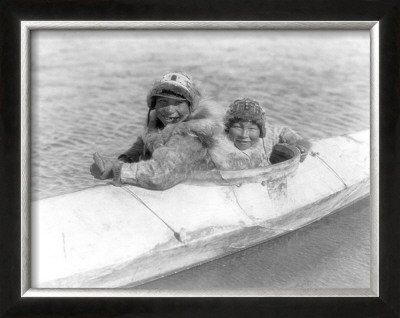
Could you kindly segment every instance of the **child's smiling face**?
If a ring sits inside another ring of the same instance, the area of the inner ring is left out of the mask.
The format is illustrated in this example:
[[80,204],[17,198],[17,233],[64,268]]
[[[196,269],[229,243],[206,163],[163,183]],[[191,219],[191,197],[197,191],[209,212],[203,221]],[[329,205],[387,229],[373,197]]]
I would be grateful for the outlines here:
[[161,96],[156,97],[155,109],[157,117],[165,126],[172,123],[176,123],[185,120],[190,114],[188,101],[180,99],[177,99]]
[[260,130],[257,124],[251,121],[240,120],[234,123],[229,129],[228,135],[229,133],[229,138],[239,150],[244,150],[248,149],[257,143],[260,137]]

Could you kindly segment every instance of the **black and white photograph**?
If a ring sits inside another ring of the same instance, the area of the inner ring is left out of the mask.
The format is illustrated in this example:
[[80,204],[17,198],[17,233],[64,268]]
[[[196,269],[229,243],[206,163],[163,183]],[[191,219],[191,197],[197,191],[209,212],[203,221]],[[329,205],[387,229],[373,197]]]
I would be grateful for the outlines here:
[[377,293],[377,199],[371,179],[376,178],[377,149],[372,146],[379,135],[375,117],[379,106],[373,103],[374,44],[370,28],[309,27],[298,30],[294,28],[226,24],[215,27],[195,23],[180,25],[164,22],[161,27],[150,23],[117,28],[75,27],[72,22],[65,26],[32,28],[25,54],[28,86],[25,107],[27,131],[24,154],[31,161],[25,167],[30,174],[30,183],[25,192],[26,206],[30,206],[29,285],[36,290],[91,291],[102,289],[122,291],[133,295],[201,296],[341,296],[370,296]]

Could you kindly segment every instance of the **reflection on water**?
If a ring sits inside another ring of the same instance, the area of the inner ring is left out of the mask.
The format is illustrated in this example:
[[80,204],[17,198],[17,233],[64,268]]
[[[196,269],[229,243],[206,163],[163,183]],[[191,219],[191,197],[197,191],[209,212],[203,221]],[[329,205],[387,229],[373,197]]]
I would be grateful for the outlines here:
[[[147,111],[146,95],[154,80],[166,71],[179,70],[188,72],[200,83],[205,98],[211,98],[225,105],[237,98],[245,96],[257,99],[266,109],[271,124],[290,126],[308,138],[320,138],[358,131],[369,127],[369,32],[230,32],[204,31],[156,32],[142,31],[113,33],[85,32],[40,32],[32,38],[32,198],[38,199],[76,191],[97,184],[88,171],[95,151],[109,155],[117,155],[127,148],[141,131]],[[300,243],[302,252],[296,253],[291,242],[302,239],[300,232],[261,246],[226,259],[221,268],[229,268],[228,263],[250,262],[254,268],[254,275],[245,274],[217,280],[217,285],[239,281],[273,286],[283,281],[294,286],[303,284],[312,270],[304,269],[302,274],[290,280],[290,269],[285,274],[287,278],[274,278],[265,273],[264,261],[271,259],[267,269],[267,273],[274,273],[281,265],[278,250],[288,248],[287,263],[294,264],[306,260],[310,266],[326,266],[328,272],[337,270],[337,264],[323,261],[320,256],[313,253],[313,249],[305,250],[306,242]],[[357,214],[365,226],[355,227],[341,246],[354,247],[353,243],[368,232],[367,207],[360,207],[360,211],[342,215],[336,228],[339,236],[344,236],[350,216]],[[366,240],[357,255],[359,266],[368,266],[364,256],[369,254],[369,244]],[[351,283],[358,285],[370,281],[363,271],[355,273]],[[213,268],[208,268],[204,285],[212,281]],[[321,243],[317,233],[308,237],[314,244]],[[328,241],[323,243],[332,252],[336,245]],[[329,221],[321,221],[319,227],[330,227]],[[202,278],[198,278],[195,286],[202,286]],[[261,258],[249,261],[253,254]],[[352,272],[352,267],[345,270]]]

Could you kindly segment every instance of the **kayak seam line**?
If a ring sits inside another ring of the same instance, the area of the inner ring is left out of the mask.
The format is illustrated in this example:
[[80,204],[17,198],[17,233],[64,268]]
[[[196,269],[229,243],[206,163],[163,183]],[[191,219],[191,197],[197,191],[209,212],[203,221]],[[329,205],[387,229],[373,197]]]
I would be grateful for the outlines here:
[[250,222],[253,223],[254,223],[254,220],[249,216],[244,208],[240,204],[236,194],[235,189],[234,187],[238,185],[234,185],[227,181],[222,175],[221,171],[219,169],[218,171],[220,176],[223,181],[230,185],[232,191],[235,198],[237,204],[242,211]]
[[136,199],[149,210],[153,213],[154,217],[155,216],[163,223],[174,233],[174,237],[177,238],[178,241],[180,241],[176,236],[180,237],[179,236],[179,233],[176,231],[165,221],[152,209],[139,197],[132,191],[124,186],[120,187]]
[[236,202],[239,207],[250,221],[253,223],[254,223],[254,219],[253,221],[252,218],[248,215],[246,211],[241,205],[239,202],[239,201],[235,192],[235,191],[234,187],[231,187],[233,194],[235,198]]
[[311,152],[311,155],[319,159],[330,171],[334,173],[334,174],[343,184],[346,190],[348,188],[347,184],[345,182],[340,176],[325,160],[320,157],[318,152]]

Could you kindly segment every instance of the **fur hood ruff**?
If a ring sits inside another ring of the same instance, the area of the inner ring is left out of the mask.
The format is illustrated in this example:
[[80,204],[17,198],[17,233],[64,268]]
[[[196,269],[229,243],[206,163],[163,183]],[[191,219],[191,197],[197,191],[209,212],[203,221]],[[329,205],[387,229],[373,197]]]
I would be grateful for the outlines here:
[[213,145],[213,136],[219,134],[223,129],[223,118],[225,110],[222,106],[214,102],[206,101],[208,102],[201,102],[197,109],[189,115],[188,118],[181,122],[175,124],[171,124],[160,130],[155,127],[155,120],[156,122],[155,112],[152,112],[150,119],[149,126],[142,137],[146,145],[151,151],[167,143],[170,138],[174,135],[188,135],[198,137],[204,147],[209,148]]

